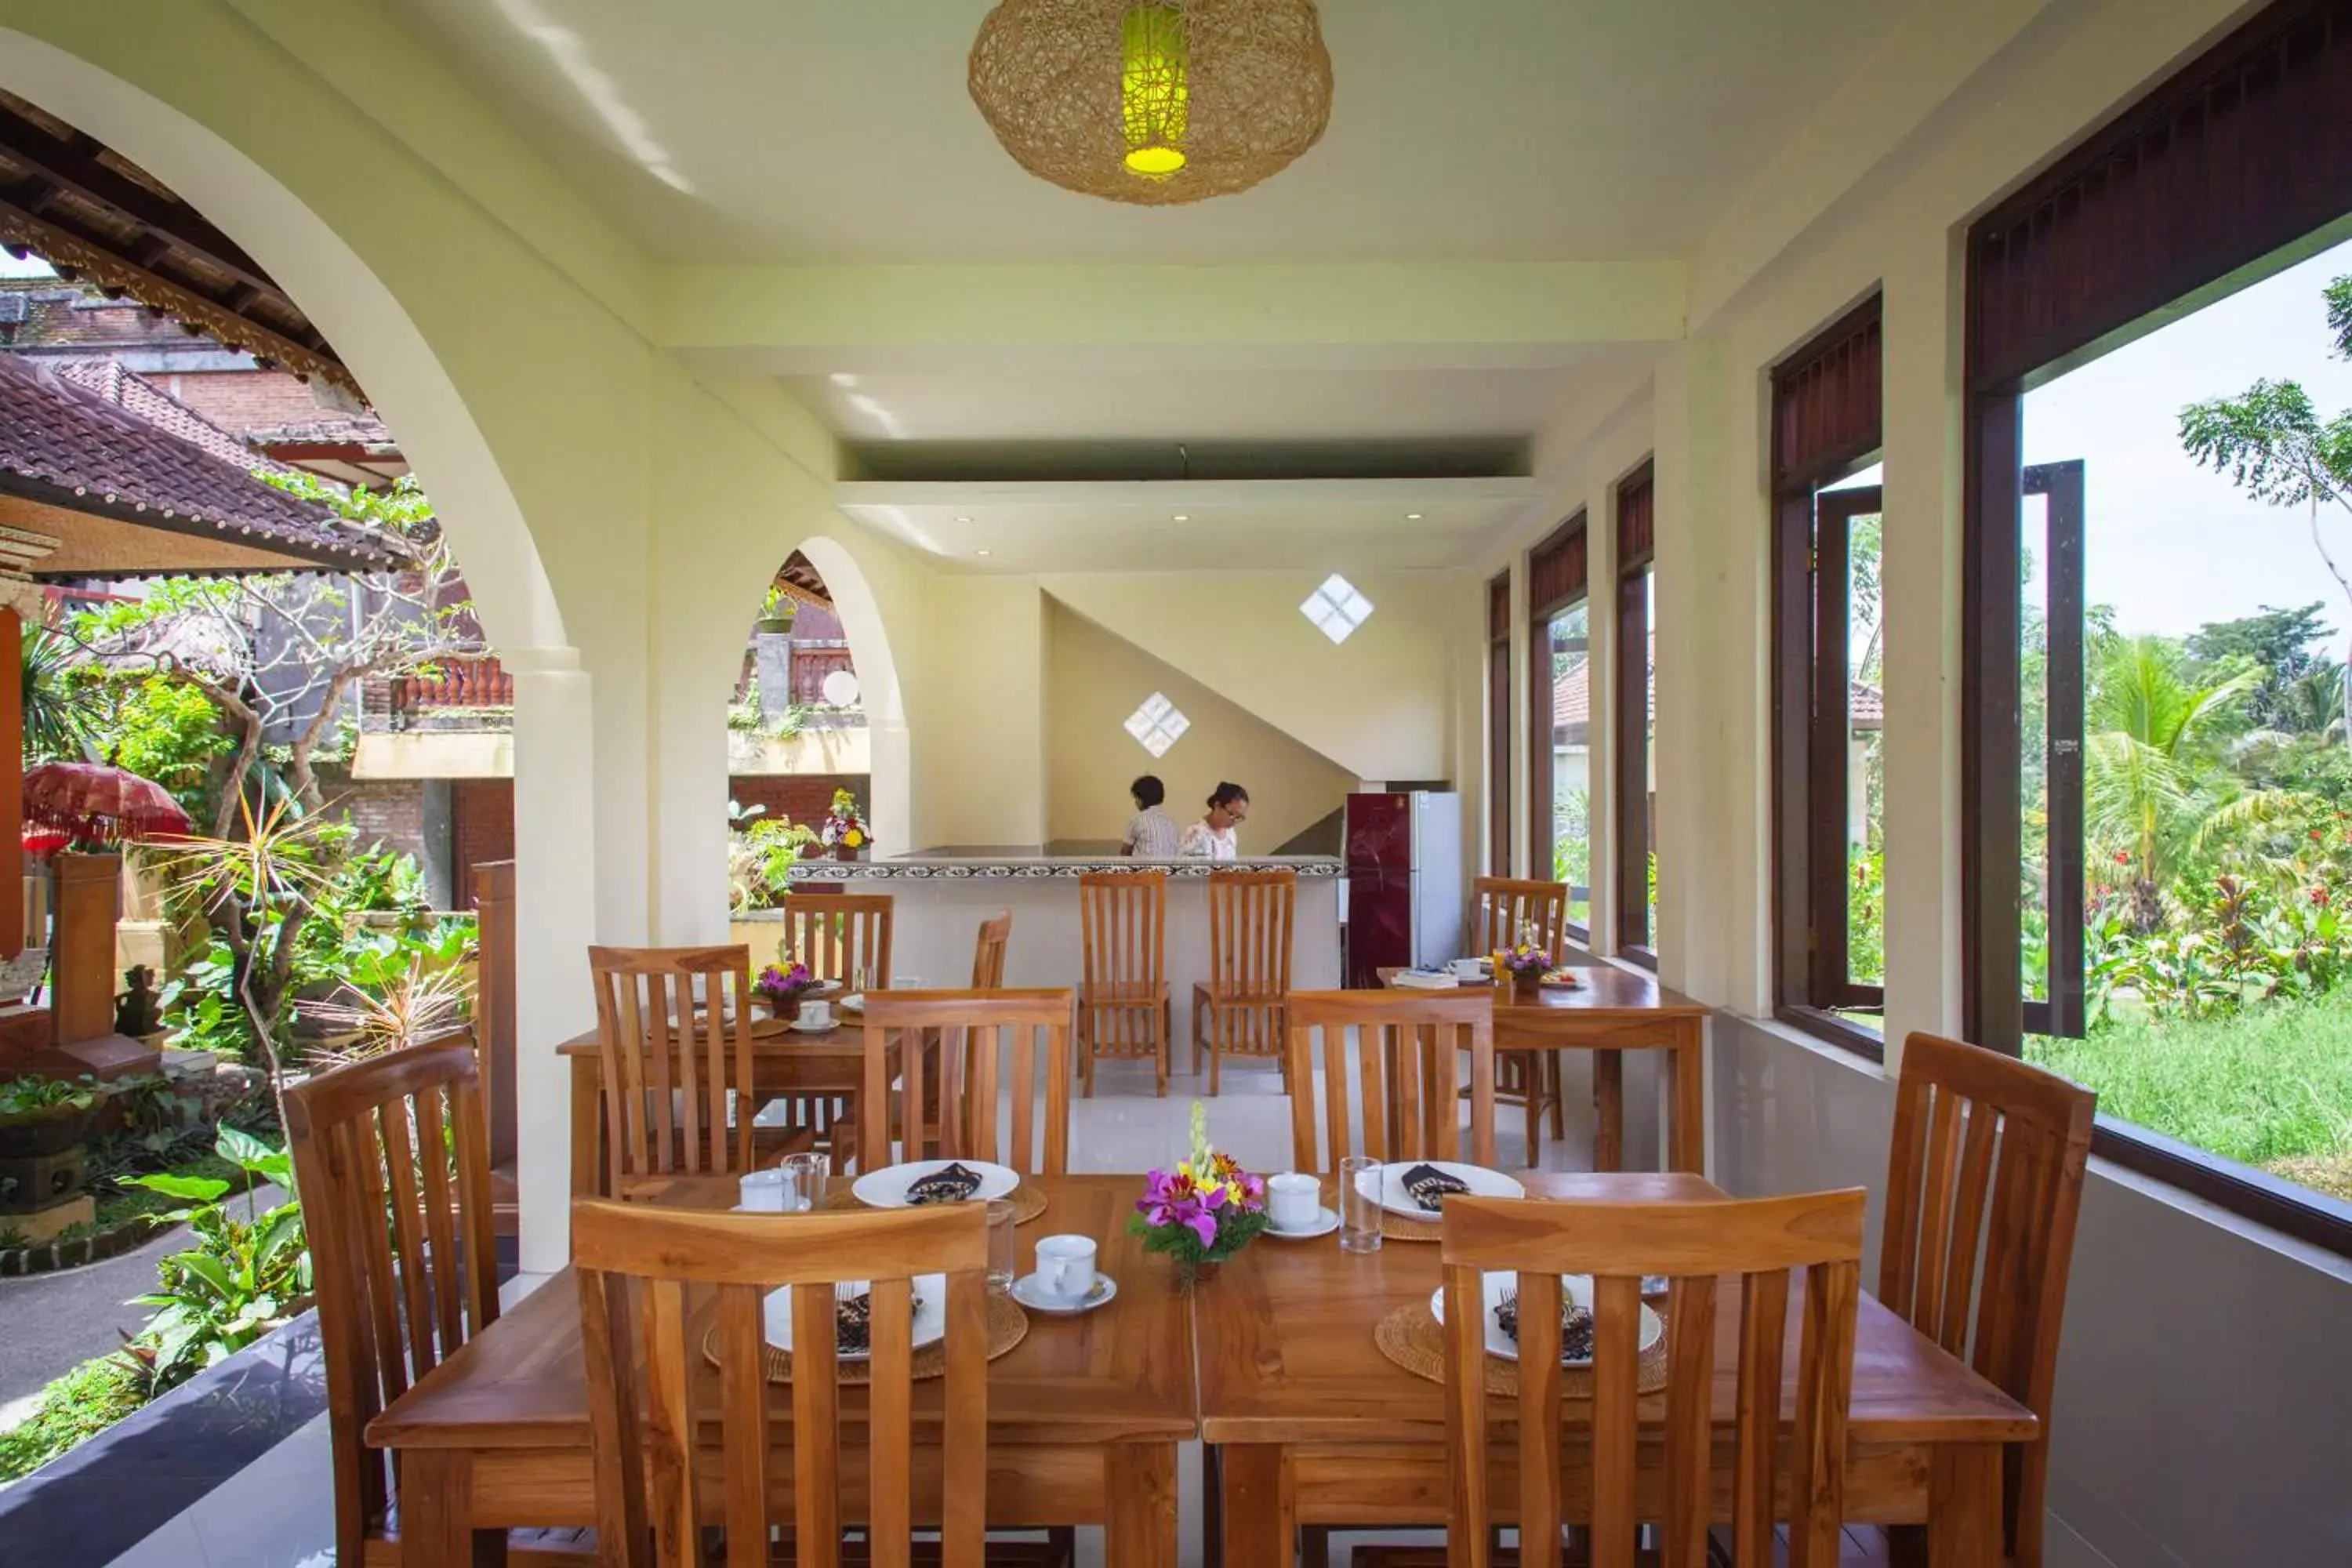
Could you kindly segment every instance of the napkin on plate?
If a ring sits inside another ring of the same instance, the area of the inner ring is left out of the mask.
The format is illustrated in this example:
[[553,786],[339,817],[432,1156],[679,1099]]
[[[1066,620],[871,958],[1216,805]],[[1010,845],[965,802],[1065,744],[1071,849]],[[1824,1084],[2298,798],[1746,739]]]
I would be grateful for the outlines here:
[[1469,1185],[1460,1178],[1423,1163],[1409,1169],[1402,1176],[1402,1183],[1407,1192],[1424,1211],[1438,1212],[1446,1196],[1469,1193]]
[[965,1201],[971,1197],[982,1183],[982,1175],[957,1163],[952,1163],[910,1184],[907,1191],[907,1202],[911,1206]]

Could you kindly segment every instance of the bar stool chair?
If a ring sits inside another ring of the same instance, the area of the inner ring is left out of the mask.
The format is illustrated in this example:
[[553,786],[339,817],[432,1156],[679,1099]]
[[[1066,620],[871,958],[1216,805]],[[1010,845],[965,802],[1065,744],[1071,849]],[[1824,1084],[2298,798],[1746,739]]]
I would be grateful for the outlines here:
[[1171,1007],[1165,965],[1166,872],[1152,870],[1085,874],[1079,879],[1083,952],[1083,981],[1078,998],[1082,1092],[1091,1098],[1097,1059],[1150,1060],[1154,1064],[1157,1095],[1168,1093]]
[[990,990],[1002,988],[1013,919],[1010,910],[1006,910],[983,921],[979,929],[971,981],[971,990]]
[[[1524,931],[1533,934],[1556,965],[1564,957],[1570,889],[1560,882],[1484,877],[1475,879],[1470,923],[1470,951],[1476,955],[1516,945]],[[1497,1098],[1499,1104],[1522,1106],[1526,1114],[1527,1159],[1530,1167],[1539,1163],[1543,1121],[1548,1111],[1554,1138],[1566,1137],[1560,1060],[1555,1051],[1535,1047],[1515,1029],[1502,1028],[1497,1031]]]
[[1215,871],[1209,878],[1210,978],[1193,987],[1193,1073],[1200,1073],[1203,1050],[1208,1054],[1209,1094],[1219,1094],[1221,1060],[1227,1054],[1271,1058],[1280,1065],[1288,1089],[1283,1002],[1289,986],[1297,874],[1287,869],[1258,872]]

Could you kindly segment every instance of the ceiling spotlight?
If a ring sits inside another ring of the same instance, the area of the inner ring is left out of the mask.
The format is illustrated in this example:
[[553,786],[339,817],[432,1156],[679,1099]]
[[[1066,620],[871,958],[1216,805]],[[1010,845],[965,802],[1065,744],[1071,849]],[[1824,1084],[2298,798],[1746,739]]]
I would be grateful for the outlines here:
[[985,549],[975,551],[978,556],[985,557],[991,555],[992,552]]
[[1406,513],[1406,521],[1423,521],[1423,514],[1419,512]]
[[1172,521],[1181,523],[1190,521],[1189,514],[1173,514]]
[[955,521],[961,524],[970,524],[972,521],[972,517],[966,515],[960,515],[955,518]]

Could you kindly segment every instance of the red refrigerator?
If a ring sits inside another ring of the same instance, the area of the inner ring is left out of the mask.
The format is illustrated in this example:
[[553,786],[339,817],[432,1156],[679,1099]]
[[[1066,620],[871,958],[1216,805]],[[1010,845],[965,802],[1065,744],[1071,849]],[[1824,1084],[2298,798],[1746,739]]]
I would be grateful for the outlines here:
[[1463,954],[1465,901],[1461,797],[1450,792],[1350,794],[1345,808],[1346,945],[1344,984],[1352,989],[1379,988],[1381,968],[1441,965]]

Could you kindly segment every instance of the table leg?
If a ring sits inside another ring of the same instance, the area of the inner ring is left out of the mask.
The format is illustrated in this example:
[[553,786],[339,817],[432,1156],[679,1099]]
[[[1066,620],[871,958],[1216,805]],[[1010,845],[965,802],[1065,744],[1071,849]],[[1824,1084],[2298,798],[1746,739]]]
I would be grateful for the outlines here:
[[1928,1560],[1931,1568],[1999,1568],[2001,1512],[2001,1447],[1999,1444],[1936,1445],[1930,1462]]
[[1137,1564],[1140,1568],[1176,1568],[1178,1558],[1178,1507],[1175,1445],[1171,1442],[1114,1444],[1106,1449],[1107,1520],[1105,1547],[1106,1562],[1115,1564]]
[[572,1192],[574,1197],[595,1197],[602,1193],[604,1171],[602,1138],[604,1118],[601,1101],[601,1065],[593,1054],[572,1057],[571,1156]]
[[400,1530],[401,1561],[404,1568],[502,1568],[508,1557],[505,1530],[473,1530],[470,1523],[472,1499],[471,1455],[464,1450],[429,1447],[405,1450],[401,1456]]
[[1675,1097],[1672,1121],[1672,1169],[1694,1174],[1705,1175],[1704,1026],[1699,1019],[1680,1020],[1675,1026],[1676,1047],[1670,1052]]
[[1603,1048],[1591,1052],[1595,1119],[1594,1171],[1601,1173],[1617,1173],[1623,1169],[1623,1054],[1621,1050]]
[[1221,1465],[1225,1493],[1223,1501],[1225,1568],[1293,1568],[1296,1545],[1296,1503],[1283,1447],[1276,1445],[1223,1445]]

